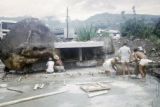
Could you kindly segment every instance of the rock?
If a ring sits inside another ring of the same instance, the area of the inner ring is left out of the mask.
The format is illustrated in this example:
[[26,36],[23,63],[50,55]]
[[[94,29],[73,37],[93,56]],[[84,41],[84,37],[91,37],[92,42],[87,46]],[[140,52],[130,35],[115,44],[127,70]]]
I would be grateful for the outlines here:
[[[53,57],[53,52],[54,48],[53,44],[54,40],[54,37],[51,31],[42,23],[37,19],[33,18],[27,18],[29,19],[25,19],[15,24],[11,30],[0,42],[0,58],[8,70],[13,70],[25,72],[31,70],[35,63],[46,62],[48,59],[48,57]],[[38,67],[36,64],[35,70],[39,70],[39,69],[41,66]]]

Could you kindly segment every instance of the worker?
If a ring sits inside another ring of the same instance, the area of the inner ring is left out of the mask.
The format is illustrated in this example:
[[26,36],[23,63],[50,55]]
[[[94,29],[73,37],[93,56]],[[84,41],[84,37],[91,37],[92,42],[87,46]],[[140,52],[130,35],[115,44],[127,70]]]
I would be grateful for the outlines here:
[[146,66],[147,66],[149,62],[154,62],[154,61],[147,59],[146,55],[142,52],[140,51],[136,48],[134,50],[133,56],[134,54],[134,61],[138,61],[139,63],[139,70],[142,78],[144,79],[146,76]]
[[55,67],[55,71],[62,72],[66,71],[65,70],[62,62],[58,55],[54,55],[55,65],[54,69]]
[[53,73],[54,71],[54,62],[50,56],[49,60],[46,65],[47,65],[47,67],[46,72],[49,73]]
[[103,63],[103,67],[105,71],[105,72],[109,72],[111,77],[115,77],[117,69],[116,66],[117,61],[118,63],[118,58],[112,58],[105,60],[105,62]]
[[122,64],[123,78],[125,76],[125,72],[128,72],[128,74],[130,77],[129,64],[131,56],[131,51],[129,47],[128,47],[126,42],[125,42],[122,47],[118,50],[118,55],[120,59],[120,61]]

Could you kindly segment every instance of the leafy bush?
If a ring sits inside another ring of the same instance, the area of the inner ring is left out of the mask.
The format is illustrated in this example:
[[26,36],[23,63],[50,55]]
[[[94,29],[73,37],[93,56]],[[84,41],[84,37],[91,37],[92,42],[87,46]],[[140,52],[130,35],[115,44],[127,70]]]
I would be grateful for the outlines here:
[[121,26],[121,30],[122,36],[128,36],[128,37],[132,36],[140,38],[146,38],[148,39],[157,46],[160,46],[160,19],[158,20],[157,21],[157,22],[151,24],[147,24],[144,20],[140,19],[142,20],[136,20],[133,18],[134,19],[130,19],[124,22]]
[[154,28],[153,25],[149,24],[151,25],[145,23],[143,19],[140,20],[130,19],[126,21],[121,25],[121,30],[122,36],[128,36],[128,37],[132,36],[142,38],[148,38],[151,34],[152,36]]
[[94,37],[97,36],[96,30],[97,29],[92,26],[88,26],[84,27],[78,28],[76,32],[77,32],[78,38],[76,38],[80,41],[85,41],[92,40],[90,39]]

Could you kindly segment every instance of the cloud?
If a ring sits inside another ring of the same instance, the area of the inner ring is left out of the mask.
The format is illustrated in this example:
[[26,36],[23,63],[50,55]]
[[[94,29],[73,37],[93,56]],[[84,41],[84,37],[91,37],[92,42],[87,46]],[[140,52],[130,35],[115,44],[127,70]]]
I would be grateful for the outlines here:
[[121,11],[126,11],[126,13],[131,13],[132,11],[132,7],[133,5],[136,7],[137,13],[144,14],[155,14],[160,15],[160,11],[158,11],[160,8],[160,0],[96,0],[98,1],[94,0],[1,0],[0,5],[0,10],[1,16],[8,16],[12,17],[19,16],[29,16],[38,17],[51,16],[55,16],[60,19],[63,20],[65,19],[66,13],[66,7],[69,7],[69,12],[71,19],[83,19],[81,20],[88,18],[88,17],[98,13],[108,12],[111,13],[121,13]]

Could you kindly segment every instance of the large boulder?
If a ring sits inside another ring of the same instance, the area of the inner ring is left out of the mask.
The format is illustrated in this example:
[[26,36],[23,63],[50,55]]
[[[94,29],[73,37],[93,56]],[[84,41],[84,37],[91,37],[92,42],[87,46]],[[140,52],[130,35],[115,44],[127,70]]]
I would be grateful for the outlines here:
[[37,19],[33,18],[27,18],[29,19],[25,19],[15,24],[11,30],[0,42],[0,58],[5,65],[7,69],[11,70],[22,71],[26,68],[31,66],[35,63],[46,61],[48,58],[49,57],[53,57],[54,45],[54,36],[52,32],[42,23]]

